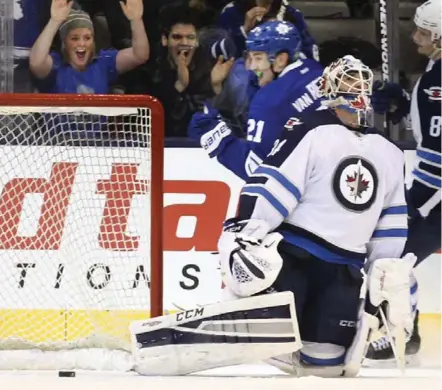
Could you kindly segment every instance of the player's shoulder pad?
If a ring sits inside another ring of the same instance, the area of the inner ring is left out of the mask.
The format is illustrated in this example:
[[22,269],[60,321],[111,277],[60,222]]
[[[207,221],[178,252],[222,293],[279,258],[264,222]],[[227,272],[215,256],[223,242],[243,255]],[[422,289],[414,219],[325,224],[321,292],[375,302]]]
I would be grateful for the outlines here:
[[306,58],[302,60],[305,66],[307,66],[313,70],[317,70],[321,72],[321,75],[324,69],[324,66],[319,62],[313,59],[309,58]]
[[[297,60],[286,67],[281,74],[279,78],[284,78],[284,76],[288,75],[304,83],[304,79],[317,77],[317,75],[322,75],[324,69],[322,65],[318,62],[309,58],[303,58]],[[299,78],[302,76],[301,80]]]
[[382,137],[385,142],[386,143],[390,145],[390,147],[399,152],[403,153],[403,148],[400,146],[401,145],[390,138],[384,133],[376,128],[368,128],[366,132],[366,134],[378,135],[378,136]]
[[340,123],[336,116],[331,113],[329,109],[321,109],[321,108],[316,111],[308,113],[303,114],[295,117],[290,117],[286,122],[284,126],[283,137],[292,143],[296,144],[300,142],[304,136],[313,130],[321,126],[334,124],[338,124]]
[[293,117],[289,118],[284,126],[286,131],[290,132],[294,130],[306,129],[308,131],[323,125],[340,124],[340,122],[336,116],[332,114],[330,110],[326,108],[321,107],[313,112],[306,113]]
[[388,156],[388,161],[394,165],[399,164],[402,166],[405,164],[405,157],[403,148],[399,144],[388,137],[382,132],[375,128],[369,128],[366,132],[367,135],[372,135],[377,136],[381,139],[379,146],[385,155]]

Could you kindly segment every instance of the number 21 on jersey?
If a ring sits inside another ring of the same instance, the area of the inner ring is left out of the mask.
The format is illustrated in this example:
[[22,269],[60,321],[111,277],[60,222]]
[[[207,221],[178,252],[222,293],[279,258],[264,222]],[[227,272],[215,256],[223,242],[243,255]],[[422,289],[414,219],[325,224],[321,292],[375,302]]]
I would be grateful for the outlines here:
[[248,121],[247,138],[248,141],[259,143],[262,141],[262,135],[265,123],[265,122],[261,120],[257,121],[253,119],[249,119]]

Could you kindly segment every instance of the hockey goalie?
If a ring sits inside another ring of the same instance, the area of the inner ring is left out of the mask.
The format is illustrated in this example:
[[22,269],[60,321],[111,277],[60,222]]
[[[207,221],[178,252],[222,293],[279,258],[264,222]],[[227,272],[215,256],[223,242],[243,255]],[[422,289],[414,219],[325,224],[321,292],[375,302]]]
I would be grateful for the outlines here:
[[378,329],[377,308],[386,306],[385,317],[392,334],[410,332],[413,327],[409,283],[415,256],[410,253],[401,258],[407,234],[407,208],[405,199],[403,174],[404,158],[402,151],[373,128],[370,101],[373,78],[373,72],[359,60],[351,56],[345,56],[325,69],[321,82],[321,92],[324,98],[324,108],[313,115],[290,119],[285,131],[264,161],[249,178],[241,192],[237,217],[226,221],[218,245],[222,278],[233,299],[176,314],[132,323],[131,330],[136,371],[144,375],[181,375],[213,368],[264,360],[295,376],[312,375],[327,377],[357,375],[368,344],[371,330]]

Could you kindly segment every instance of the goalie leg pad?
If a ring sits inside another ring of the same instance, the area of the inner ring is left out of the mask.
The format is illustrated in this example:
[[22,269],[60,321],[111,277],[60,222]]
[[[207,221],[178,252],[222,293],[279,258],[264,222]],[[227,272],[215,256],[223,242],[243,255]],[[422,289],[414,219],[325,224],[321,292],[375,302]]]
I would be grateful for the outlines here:
[[358,319],[357,331],[352,344],[348,350],[346,355],[343,376],[348,377],[356,377],[360,370],[362,362],[366,354],[367,349],[369,345],[371,334],[379,328],[379,321],[377,317],[362,310],[361,309],[359,320]]
[[132,352],[135,363],[134,370],[143,375],[182,375],[225,366],[248,363],[299,350],[302,346],[298,328],[293,293],[284,292],[218,303],[175,314],[132,323],[130,329],[132,341]]

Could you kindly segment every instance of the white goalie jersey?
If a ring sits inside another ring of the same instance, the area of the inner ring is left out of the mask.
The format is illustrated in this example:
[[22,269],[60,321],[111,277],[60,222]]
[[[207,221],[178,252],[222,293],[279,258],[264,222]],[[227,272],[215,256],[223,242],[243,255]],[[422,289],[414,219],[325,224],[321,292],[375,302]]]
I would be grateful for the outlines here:
[[404,187],[404,156],[401,150],[379,133],[369,130],[363,134],[346,128],[328,109],[303,118],[291,118],[287,123],[284,136],[275,142],[273,149],[263,163],[248,180],[241,193],[238,215],[240,219],[257,219],[266,221],[272,231],[279,231],[283,236],[285,242],[302,248],[324,261],[362,266],[366,260],[387,257],[401,257],[407,235],[407,210]]

